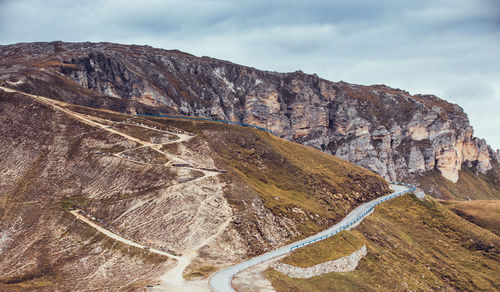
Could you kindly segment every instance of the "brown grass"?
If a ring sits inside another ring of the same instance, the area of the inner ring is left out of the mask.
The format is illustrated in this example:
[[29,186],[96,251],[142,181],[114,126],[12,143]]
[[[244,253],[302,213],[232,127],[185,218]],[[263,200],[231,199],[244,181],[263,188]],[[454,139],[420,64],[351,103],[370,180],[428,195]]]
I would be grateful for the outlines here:
[[402,291],[439,290],[448,289],[460,291],[498,291],[500,284],[498,273],[500,269],[500,237],[461,218],[432,199],[421,201],[412,196],[404,196],[392,200],[377,207],[374,214],[365,219],[357,229],[365,238],[369,254],[359,264],[355,271],[347,273],[331,273],[309,279],[291,279],[274,270],[268,270],[266,274],[277,291]]
[[496,234],[500,236],[500,200],[476,200],[472,201],[440,201],[440,203],[447,207],[461,217],[481,227],[491,231]]
[[[277,215],[292,218],[302,226],[301,233],[308,234],[320,230],[341,218],[347,212],[360,203],[388,192],[387,184],[382,178],[366,170],[315,149],[277,138],[264,132],[244,128],[232,131],[230,136],[227,132],[211,132],[209,139],[214,150],[236,176],[254,189],[265,202],[265,206]],[[323,218],[330,218],[325,223],[320,224],[316,217]],[[304,214],[298,214],[292,210],[297,207],[304,211]]]
[[39,61],[33,64],[36,67],[42,68],[47,67],[64,67],[74,69],[78,69],[79,67],[78,65],[74,64],[63,63],[63,62],[56,60],[45,60],[43,61]]
[[198,266],[191,271],[187,274],[183,275],[184,278],[188,280],[201,279],[205,279],[207,278],[217,270],[218,269],[212,266]]
[[365,242],[364,236],[356,232],[351,232],[343,231],[335,235],[326,239],[293,251],[290,255],[281,260],[281,262],[295,266],[302,267],[308,267],[325,262],[337,259],[349,255],[363,246]]

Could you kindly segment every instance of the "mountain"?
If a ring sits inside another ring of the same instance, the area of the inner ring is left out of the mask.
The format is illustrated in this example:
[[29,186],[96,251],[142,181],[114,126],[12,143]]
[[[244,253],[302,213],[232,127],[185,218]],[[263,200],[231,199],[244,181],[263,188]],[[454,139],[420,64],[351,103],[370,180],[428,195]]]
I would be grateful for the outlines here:
[[[217,270],[327,229],[359,205],[389,193],[388,179],[412,180],[434,196],[448,198],[494,198],[500,196],[498,156],[484,141],[474,137],[466,116],[460,108],[435,97],[414,95],[384,86],[363,86],[329,81],[299,72],[289,73],[266,72],[220,60],[140,46],[57,42],[0,45],[0,291],[143,291],[152,285],[168,291],[208,291],[208,277]],[[381,288],[417,287],[485,290],[498,287],[498,239],[494,229],[496,209],[477,203],[474,211],[461,203],[450,202],[451,212],[434,199],[421,200],[407,195],[379,206],[351,235],[368,246],[368,254],[354,274],[328,275],[318,282],[302,283],[302,289],[338,283],[347,289],[355,283],[361,291],[373,283]],[[278,135],[255,128],[210,121],[137,115],[137,113],[184,115],[228,120],[266,127]],[[267,275],[278,291],[297,286],[293,281],[268,270]]]
[[[126,290],[152,283],[174,267],[182,266],[176,279],[206,277],[219,268],[325,229],[339,220],[354,207],[389,192],[387,181],[376,174],[318,150],[281,139],[258,129],[210,122],[141,117],[74,105],[39,96],[32,96],[0,89],[0,232],[0,290],[41,291],[69,291]],[[124,239],[110,238],[74,216],[75,209],[89,220]],[[149,251],[153,248],[173,255],[169,258]],[[149,247],[146,249],[127,244],[125,239]]]
[[[141,46],[104,43],[53,43],[24,43],[0,47],[0,84],[25,91],[80,105],[110,109],[126,113],[163,113],[215,118],[261,126],[269,129],[286,139],[316,148],[371,170],[389,180],[406,180],[418,184],[428,193],[441,198],[500,198],[499,153],[492,150],[484,140],[474,137],[467,116],[459,106],[430,95],[412,95],[405,91],[382,85],[365,86],[327,80],[301,72],[285,73],[268,72],[206,57],[196,57],[176,50],[170,51]],[[449,182],[456,187],[442,187]]]

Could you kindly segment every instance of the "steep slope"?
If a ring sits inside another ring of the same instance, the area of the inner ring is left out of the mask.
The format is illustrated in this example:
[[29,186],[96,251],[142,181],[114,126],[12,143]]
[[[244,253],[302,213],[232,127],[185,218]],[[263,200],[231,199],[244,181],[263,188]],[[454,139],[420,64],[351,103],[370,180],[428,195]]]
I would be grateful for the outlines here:
[[[124,112],[172,113],[215,118],[247,123],[266,127],[287,139],[317,148],[362,166],[392,180],[409,180],[419,183],[430,173],[436,171],[449,181],[456,182],[463,166],[486,176],[485,182],[498,181],[499,153],[492,150],[485,141],[474,137],[467,116],[460,107],[430,95],[411,95],[407,92],[382,85],[364,86],[329,81],[300,72],[288,73],[266,72],[207,57],[200,58],[177,51],[167,51],[144,46],[129,46],[105,43],[69,43],[56,42],[21,44],[0,47],[0,81],[4,85],[78,104],[112,109]],[[437,197],[459,197],[464,190],[460,188],[448,194],[441,189],[421,184],[427,192]],[[480,193],[479,197],[500,198],[500,190],[491,187],[488,193]]]
[[439,194],[439,197],[443,199],[449,199],[466,200],[470,199],[481,200],[485,200],[498,199],[498,195],[500,192],[500,169],[498,164],[494,164],[494,167],[486,174],[479,173],[471,167],[464,166],[459,172],[460,177],[456,183],[453,183],[443,177],[435,170],[424,173],[420,178],[420,186],[432,194]]
[[[397,291],[420,290],[495,291],[500,288],[500,279],[497,272],[500,268],[499,250],[500,246],[500,237],[461,218],[450,211],[433,199],[420,200],[410,196],[403,196],[378,206],[374,213],[356,229],[345,234],[339,234],[329,240],[350,252],[361,244],[366,244],[369,254],[360,261],[355,271],[344,273],[331,273],[306,279],[292,279],[270,268],[266,273],[272,282],[277,291]],[[297,264],[297,261],[305,257],[311,265],[330,259],[327,255],[318,252],[314,244],[307,249],[299,250],[283,261]]]
[[185,277],[194,279],[206,277],[216,269],[326,228],[359,204],[387,193],[388,185],[382,178],[366,170],[315,149],[292,143],[255,129],[210,122],[200,122],[158,118],[147,118],[73,105],[43,97],[0,90],[0,186],[3,190],[0,197],[0,289],[92,291],[98,289],[118,290],[144,286],[160,279],[167,272],[178,265],[177,261],[112,239],[76,218],[68,211],[76,209],[100,226],[126,239],[188,259]]
[[[76,220],[74,216],[64,211],[64,198],[70,197],[96,201],[117,195],[126,190],[148,189],[152,185],[172,182],[175,178],[175,173],[152,167],[147,173],[138,172],[137,168],[124,161],[92,154],[93,149],[125,148],[136,145],[118,136],[94,129],[44,105],[23,96],[10,94],[0,91],[0,137],[0,186],[2,190],[0,198],[0,290],[32,290],[39,289],[50,291],[54,289],[88,291],[98,289],[116,289],[159,276],[163,270],[173,266],[174,261],[115,242]],[[120,182],[120,176],[129,178]]]

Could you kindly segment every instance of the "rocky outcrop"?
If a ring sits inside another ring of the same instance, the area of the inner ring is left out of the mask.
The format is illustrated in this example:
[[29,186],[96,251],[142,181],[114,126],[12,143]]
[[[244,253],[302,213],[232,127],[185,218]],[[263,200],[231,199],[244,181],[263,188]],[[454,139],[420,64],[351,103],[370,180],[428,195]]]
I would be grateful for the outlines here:
[[[0,47],[0,77],[6,85],[36,92],[49,92],[52,97],[86,105],[111,108],[127,112],[158,112],[207,117],[246,123],[265,127],[287,139],[317,148],[360,165],[392,180],[405,180],[430,170],[438,169],[444,177],[455,182],[464,163],[482,173],[487,173],[498,160],[498,155],[482,140],[474,137],[467,116],[460,107],[430,95],[411,95],[407,92],[382,85],[364,86],[329,81],[303,72],[283,73],[268,72],[206,57],[199,58],[179,51],[169,51],[140,46],[129,46],[104,43],[54,43],[20,44]],[[43,89],[49,83],[50,89]]]
[[367,250],[364,244],[360,249],[347,256],[334,260],[329,261],[309,267],[304,268],[282,263],[278,262],[274,263],[271,267],[276,270],[292,278],[305,278],[307,279],[312,277],[334,272],[349,272],[355,270],[360,260],[367,255]]

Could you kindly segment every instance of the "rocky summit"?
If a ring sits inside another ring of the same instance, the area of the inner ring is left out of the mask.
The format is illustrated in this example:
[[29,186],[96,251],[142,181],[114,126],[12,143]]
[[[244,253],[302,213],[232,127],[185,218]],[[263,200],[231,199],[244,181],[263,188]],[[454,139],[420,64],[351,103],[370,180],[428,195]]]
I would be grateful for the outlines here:
[[[157,49],[147,46],[123,45],[107,43],[53,43],[24,43],[0,47],[0,81],[2,85],[81,105],[112,109],[127,113],[161,113],[205,117],[246,123],[267,128],[283,138],[320,149],[373,171],[389,180],[409,180],[418,183],[428,174],[437,171],[445,178],[454,183],[459,180],[461,169],[465,168],[477,174],[487,175],[498,184],[498,170],[499,154],[491,149],[485,140],[474,137],[473,130],[462,108],[432,95],[411,95],[406,91],[382,85],[365,86],[339,82],[332,82],[303,72],[283,73],[264,71],[208,57],[198,57],[178,51]],[[439,197],[441,193],[437,187],[421,183],[425,190]]]

